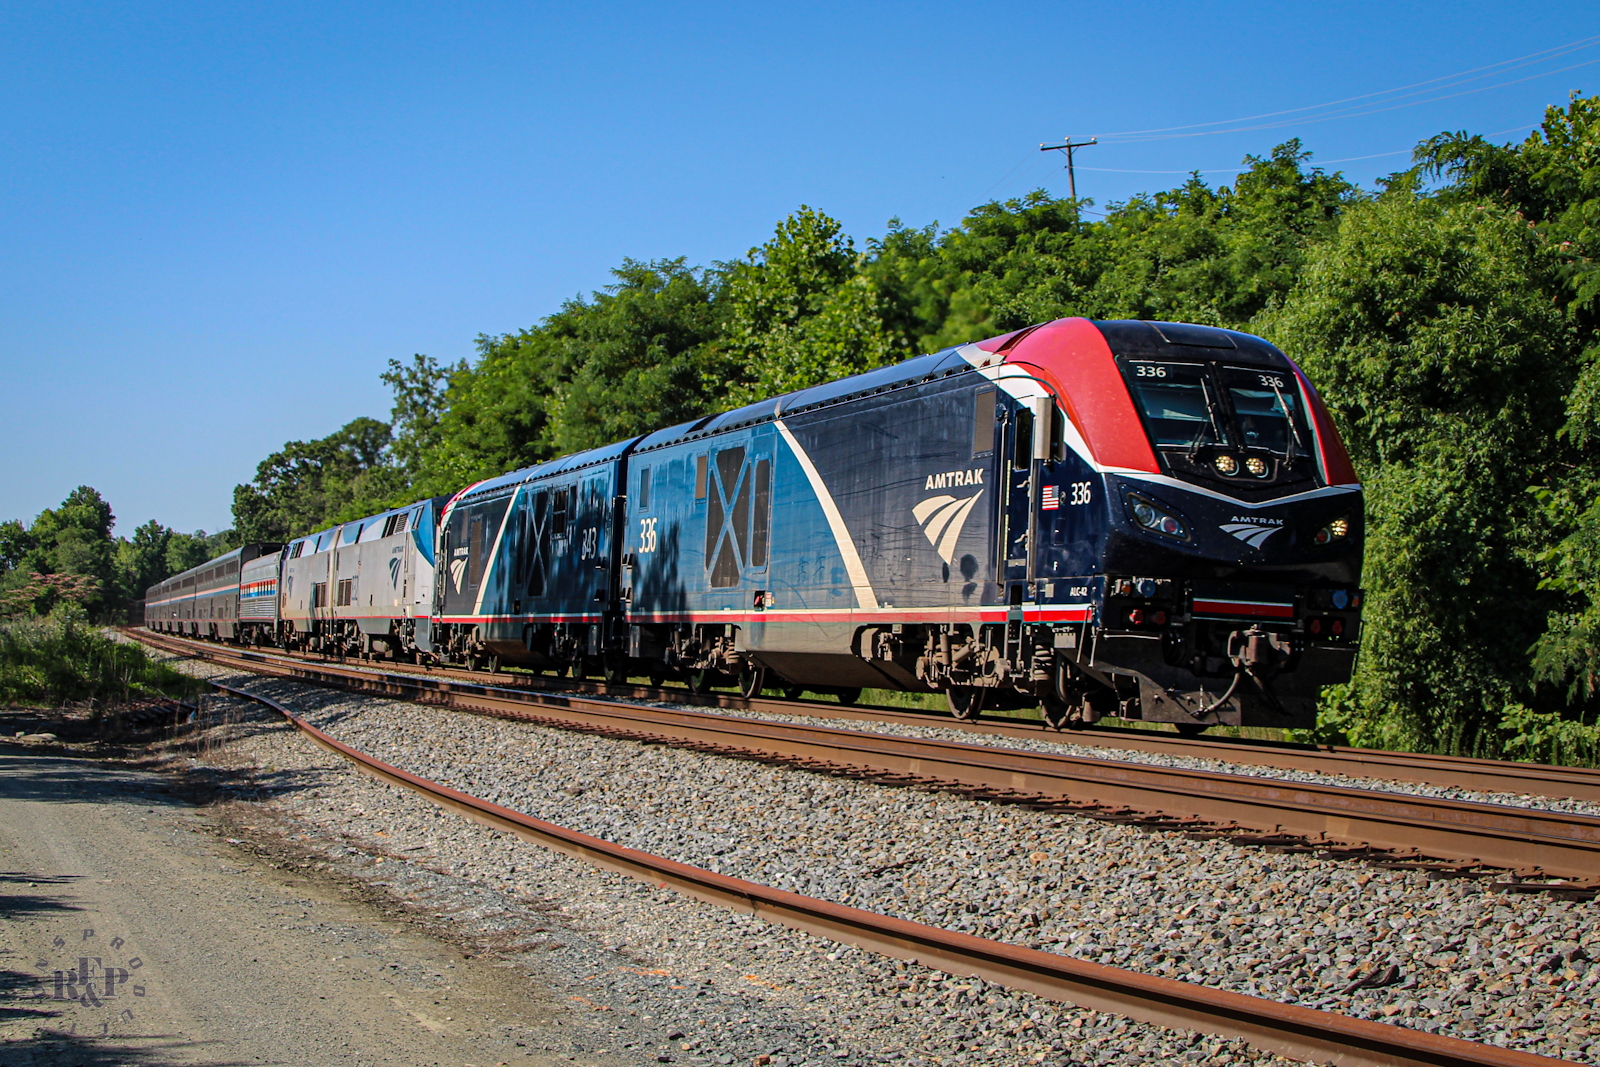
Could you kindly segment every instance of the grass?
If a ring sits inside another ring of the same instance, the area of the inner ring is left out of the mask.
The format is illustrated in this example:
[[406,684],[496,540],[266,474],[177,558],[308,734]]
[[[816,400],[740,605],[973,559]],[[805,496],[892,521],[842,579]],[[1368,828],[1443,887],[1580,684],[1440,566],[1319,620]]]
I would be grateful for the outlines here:
[[200,683],[164,664],[151,660],[141,646],[112,640],[97,629],[69,616],[0,622],[0,703],[52,706],[88,703],[97,710],[139,699],[189,697],[197,691]]

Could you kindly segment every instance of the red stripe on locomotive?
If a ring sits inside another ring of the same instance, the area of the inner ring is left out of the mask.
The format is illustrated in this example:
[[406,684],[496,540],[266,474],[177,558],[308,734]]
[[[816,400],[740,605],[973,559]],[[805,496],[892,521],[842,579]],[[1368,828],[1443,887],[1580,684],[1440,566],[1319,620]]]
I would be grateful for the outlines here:
[[1022,365],[1055,389],[1065,411],[1084,438],[1097,465],[1158,474],[1161,470],[1110,348],[1097,327],[1085,318],[1061,319],[1036,328],[1017,341],[1006,357],[1006,363]]

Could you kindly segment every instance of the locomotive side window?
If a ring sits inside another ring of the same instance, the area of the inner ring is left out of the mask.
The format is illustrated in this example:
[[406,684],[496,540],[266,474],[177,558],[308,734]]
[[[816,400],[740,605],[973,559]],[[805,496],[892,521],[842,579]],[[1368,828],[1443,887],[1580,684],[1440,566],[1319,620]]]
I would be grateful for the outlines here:
[[1154,443],[1158,447],[1192,448],[1207,444],[1221,444],[1224,440],[1214,405],[1213,389],[1203,368],[1193,364],[1142,362],[1129,362],[1127,366],[1131,391],[1146,420]]
[[975,395],[975,411],[972,453],[974,457],[994,452],[995,424],[995,408],[996,390],[989,388],[978,390]]
[[695,500],[706,499],[707,491],[708,457],[703,454],[696,457],[695,492]]
[[481,582],[484,564],[483,540],[484,526],[483,517],[479,514],[473,514],[470,519],[468,531],[468,585],[475,587]]
[[640,471],[638,505],[641,512],[649,509],[651,481],[650,481],[651,471],[649,467],[642,467]]
[[1031,469],[1033,450],[1034,420],[1033,413],[1024,407],[1016,412],[1012,445],[1012,468],[1017,471],[1027,471]]
[[1294,452],[1305,454],[1309,436],[1299,404],[1295,383],[1289,373],[1268,369],[1223,368],[1223,378],[1245,448],[1261,448],[1286,456]]
[[565,487],[554,489],[552,496],[551,535],[556,538],[565,538],[567,534],[567,527],[569,519],[570,495],[570,490]]
[[737,446],[715,452],[716,484],[708,486],[707,497],[708,501],[705,552],[705,559],[710,572],[710,583],[713,588],[736,587],[740,581],[741,563],[749,558],[749,528],[751,487],[747,478],[742,477],[745,466],[745,448]]
[[753,525],[750,550],[749,565],[754,568],[764,567],[767,562],[767,548],[769,532],[770,492],[770,460],[762,459],[755,464],[755,484]]

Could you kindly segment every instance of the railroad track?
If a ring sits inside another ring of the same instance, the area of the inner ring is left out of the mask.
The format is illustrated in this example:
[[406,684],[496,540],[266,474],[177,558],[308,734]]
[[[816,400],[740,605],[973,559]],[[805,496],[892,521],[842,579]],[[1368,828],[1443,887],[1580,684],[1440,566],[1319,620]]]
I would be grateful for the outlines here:
[[648,743],[676,745],[725,756],[775,763],[904,787],[958,792],[975,798],[1262,845],[1457,875],[1507,872],[1496,887],[1592,898],[1600,884],[1600,818],[1538,809],[1490,805],[1339,786],[896,736],[804,723],[780,723],[644,705],[595,696],[486,685],[481,681],[307,661],[140,634],[149,644],[252,672]]
[[271,707],[319,745],[380,780],[410,790],[469,819],[598,866],[720,906],[841,943],[955,974],[967,974],[1050,998],[1167,1027],[1189,1029],[1227,1038],[1243,1038],[1258,1048],[1294,1058],[1353,1065],[1421,1067],[1533,1067],[1565,1061],[1167,979],[959,933],[767,887],[622,846],[546,822],[446,787],[364,754],[315,727],[269,696],[213,682],[215,688]]
[[[1184,738],[1173,734],[1130,728],[1100,728],[1057,732],[1040,722],[989,718],[970,722],[924,713],[881,707],[848,707],[814,701],[747,698],[732,694],[549,677],[519,672],[493,676],[501,688],[585,693],[639,700],[651,700],[847,721],[870,721],[939,728],[981,735],[1054,740],[1085,746],[1227,762],[1237,764],[1400,781],[1480,792],[1503,793],[1600,802],[1600,769],[1333,746],[1262,741]],[[427,669],[385,662],[384,671],[482,683],[484,674],[444,668]],[[311,663],[341,662],[320,657],[273,650],[269,655]],[[214,644],[164,636],[159,639],[190,648],[217,648]],[[127,628],[128,634],[143,639],[157,636],[139,628]]]

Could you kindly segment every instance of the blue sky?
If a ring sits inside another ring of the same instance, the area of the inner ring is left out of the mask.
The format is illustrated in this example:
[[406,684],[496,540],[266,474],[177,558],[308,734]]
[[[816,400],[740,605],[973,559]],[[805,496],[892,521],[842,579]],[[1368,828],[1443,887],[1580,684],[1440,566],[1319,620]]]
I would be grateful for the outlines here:
[[[1518,66],[1506,62],[1600,34],[1600,4],[1367,3],[891,4],[43,4],[20,1],[0,9],[0,387],[5,399],[0,517],[28,519],[85,483],[111,501],[123,536],[150,517],[184,530],[230,526],[231,489],[286,440],[323,436],[360,414],[387,417],[389,395],[377,377],[392,356],[470,357],[475,337],[529,326],[571,296],[601,287],[621,259],[684,256],[698,265],[741,256],[802,202],[839,217],[859,242],[881,233],[888,219],[954,225],[972,205],[1042,187],[1066,194],[1061,161],[1036,149],[1066,134],[1103,137],[1079,155],[1079,193],[1103,204],[1179,183],[1190,168],[1224,184],[1243,157],[1298,135],[1319,160],[1364,184],[1405,165],[1416,141],[1447,128],[1519,138],[1570,91],[1600,87],[1600,43]],[[1355,101],[1330,121],[1317,109],[1229,124],[1231,120],[1383,92],[1501,62],[1488,77]],[[1214,123],[1144,139],[1108,134]]]

